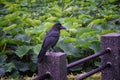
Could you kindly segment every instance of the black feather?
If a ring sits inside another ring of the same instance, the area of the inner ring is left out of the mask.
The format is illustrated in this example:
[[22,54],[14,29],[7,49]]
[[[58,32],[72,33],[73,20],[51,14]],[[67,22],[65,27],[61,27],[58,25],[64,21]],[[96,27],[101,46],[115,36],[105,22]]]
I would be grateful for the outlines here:
[[62,29],[66,29],[59,23],[55,23],[57,24],[54,24],[51,30],[47,32],[47,33],[44,40],[40,51],[38,55],[38,63],[42,62],[45,58],[45,55],[48,49],[53,48],[56,44],[59,39],[60,35],[60,30]]

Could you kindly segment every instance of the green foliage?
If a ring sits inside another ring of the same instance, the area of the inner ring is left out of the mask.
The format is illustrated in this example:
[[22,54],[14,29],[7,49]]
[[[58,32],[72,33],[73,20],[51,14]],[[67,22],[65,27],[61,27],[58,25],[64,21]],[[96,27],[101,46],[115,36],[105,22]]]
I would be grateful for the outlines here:
[[[50,29],[55,22],[60,22],[66,27],[68,31],[63,30],[62,32],[61,30],[61,36],[59,41],[56,46],[56,50],[65,52],[68,56],[68,62],[72,62],[73,61],[95,53],[96,52],[100,51],[100,36],[104,34],[116,32],[120,33],[120,14],[119,16],[120,9],[119,0],[106,0],[108,1],[100,0],[83,0],[79,1],[75,0],[62,0],[58,1],[54,0],[7,0],[1,0],[0,3],[0,64],[1,62],[0,67],[4,68],[6,72],[6,74],[11,75],[11,77],[17,77],[21,72],[26,73],[29,71],[31,72],[27,75],[30,75],[37,71],[37,56],[41,47],[41,45],[43,41],[45,33]],[[80,68],[74,68],[74,70],[86,70],[90,69],[90,65],[92,67],[96,67],[99,60],[98,59],[87,63],[86,65],[82,65],[78,66]]]
[[31,48],[31,47],[24,45],[19,47],[18,47],[15,53],[16,53],[17,56],[21,58],[28,53],[28,52]]

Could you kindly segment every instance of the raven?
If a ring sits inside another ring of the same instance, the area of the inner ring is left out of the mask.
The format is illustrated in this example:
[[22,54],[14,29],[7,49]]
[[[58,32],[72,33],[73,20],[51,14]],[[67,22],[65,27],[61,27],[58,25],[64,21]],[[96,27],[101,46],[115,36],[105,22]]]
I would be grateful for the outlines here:
[[53,48],[56,44],[59,39],[60,35],[60,30],[63,29],[67,29],[64,27],[59,23],[55,23],[51,29],[51,30],[48,31],[43,42],[41,49],[38,55],[38,63],[42,62],[45,57],[45,55],[48,49],[49,50],[51,48]]

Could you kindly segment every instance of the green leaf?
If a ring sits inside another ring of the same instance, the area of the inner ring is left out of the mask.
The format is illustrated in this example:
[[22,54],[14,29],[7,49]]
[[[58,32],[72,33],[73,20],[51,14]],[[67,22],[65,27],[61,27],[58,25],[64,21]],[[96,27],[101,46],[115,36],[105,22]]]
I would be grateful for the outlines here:
[[89,48],[92,41],[99,40],[98,36],[97,38],[98,31],[94,30],[96,29],[88,28],[81,28],[77,34],[76,37],[77,38],[76,41],[76,45],[81,47],[88,48]]
[[19,44],[19,42],[10,38],[6,38],[2,39],[2,40],[0,44],[0,46],[6,44],[6,43],[13,44]]
[[58,18],[52,16],[47,19],[49,21],[56,21],[57,19]]
[[7,26],[8,22],[7,20],[4,20],[0,22],[0,25],[3,26]]
[[114,33],[117,31],[114,30],[102,30],[102,34]]
[[33,47],[24,45],[19,47],[18,47],[16,51],[15,52],[17,56],[21,58],[28,53],[28,51]]
[[104,24],[105,24],[106,20],[104,19],[97,19],[93,20],[93,21],[89,23],[87,27],[93,27],[93,25]]
[[33,27],[25,29],[25,31],[28,35],[35,34],[40,34],[41,32],[45,32],[50,29],[53,25],[53,24],[49,22],[46,22],[38,26],[35,26],[33,29]]
[[13,24],[7,27],[5,27],[4,26],[3,31],[6,31],[14,29],[17,25],[18,24]]
[[73,22],[67,22],[65,23],[64,24],[64,25],[68,30],[72,28],[73,27],[73,23],[72,25]]
[[62,29],[60,34],[62,37],[66,36],[70,36],[70,33],[66,32],[68,31],[63,30]]
[[64,41],[68,43],[71,43],[76,41],[76,38],[67,37],[63,39],[65,40]]
[[16,61],[15,64],[16,68],[20,71],[24,72],[28,70],[29,70],[29,64],[28,63]]
[[94,41],[90,44],[90,48],[94,50],[95,52],[99,52],[101,48],[100,47],[100,42],[98,41]]
[[32,62],[36,64],[37,62],[37,55],[33,55],[32,58]]
[[49,28],[50,30],[53,25],[53,23],[49,22],[45,22],[44,24],[43,22],[43,26],[48,32]]
[[36,0],[31,0],[31,4],[32,3],[36,2]]
[[33,49],[35,54],[39,54],[39,52],[41,48],[41,44],[38,44],[34,46]]
[[15,36],[14,39],[15,40],[19,41],[24,42],[30,43],[31,37],[25,34],[19,34]]
[[3,67],[5,68],[6,72],[10,72],[14,69],[16,68],[13,62],[9,62],[11,63],[6,63]]
[[68,44],[68,43],[61,42],[59,45],[60,47],[66,54],[76,56],[74,57],[79,57],[80,56],[79,51],[79,49],[78,49],[71,43]]
[[11,73],[10,78],[16,78],[20,77],[20,75],[18,71],[16,70],[14,70],[12,74]]
[[84,14],[80,14],[82,15],[79,15],[79,19],[82,20],[83,23],[85,23],[91,20],[92,18],[93,20],[93,17],[89,15]]
[[105,30],[112,30],[110,31],[114,30],[113,31],[118,30],[116,29],[117,27],[111,24],[107,23],[105,24],[101,24],[92,26],[92,28],[96,29],[100,31]]
[[83,48],[88,48],[89,47],[91,42],[90,39],[92,37],[89,37],[85,38],[81,39],[83,38],[81,38],[76,41],[76,45]]
[[37,64],[35,63],[30,63],[30,65],[29,66],[31,71],[35,72],[37,69]]
[[100,66],[100,62],[96,61],[95,62],[94,64],[97,66]]
[[5,65],[5,62],[7,58],[7,56],[5,55],[0,55],[0,65],[1,67],[4,63]]
[[96,35],[94,33],[98,32],[94,29],[92,28],[81,28],[77,31],[76,38],[86,38],[86,36],[92,35]]

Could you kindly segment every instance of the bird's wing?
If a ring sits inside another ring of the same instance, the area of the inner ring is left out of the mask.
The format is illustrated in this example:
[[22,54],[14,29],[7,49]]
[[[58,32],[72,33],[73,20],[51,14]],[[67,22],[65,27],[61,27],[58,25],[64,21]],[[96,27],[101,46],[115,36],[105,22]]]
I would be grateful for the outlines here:
[[48,37],[46,37],[43,43],[42,48],[44,48],[48,49],[56,44],[59,38],[60,37],[50,36]]
[[45,38],[48,37],[59,37],[60,33],[61,32],[57,31],[52,30],[47,33]]

